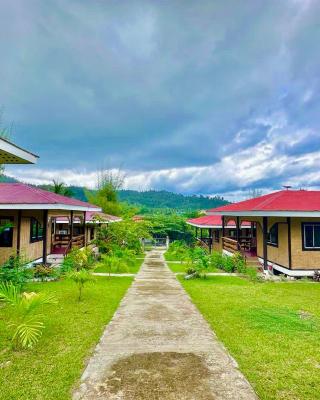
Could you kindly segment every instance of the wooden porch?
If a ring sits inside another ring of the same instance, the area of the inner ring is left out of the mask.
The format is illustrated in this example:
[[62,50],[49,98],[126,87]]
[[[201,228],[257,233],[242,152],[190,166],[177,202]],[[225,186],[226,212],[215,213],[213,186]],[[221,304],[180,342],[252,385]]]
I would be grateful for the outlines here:
[[62,235],[60,234],[54,234],[53,237],[51,248],[51,254],[62,254],[65,256],[68,252],[74,248],[81,248],[85,246],[85,234],[78,235],[72,237],[71,235],[67,234]]

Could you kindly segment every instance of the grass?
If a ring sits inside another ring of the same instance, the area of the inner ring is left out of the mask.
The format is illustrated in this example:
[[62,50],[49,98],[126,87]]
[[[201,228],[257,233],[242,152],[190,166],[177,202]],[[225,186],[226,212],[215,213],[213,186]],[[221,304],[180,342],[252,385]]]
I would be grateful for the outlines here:
[[[187,270],[188,266],[186,263],[180,263],[172,262],[168,261],[167,264],[173,273],[186,273],[186,268]],[[221,270],[213,267],[212,267],[207,270],[207,272],[213,273],[211,272],[225,272]]]
[[[140,268],[144,261],[144,259],[142,258],[136,258],[134,261],[134,265],[130,266],[129,265],[126,269],[122,268],[119,271],[114,268],[112,268],[111,273],[130,273],[134,274],[138,272]],[[107,273],[109,273],[110,272],[108,267],[102,263],[98,263],[96,268],[94,272]]]
[[0,308],[0,400],[22,399],[43,400],[65,400],[71,398],[71,390],[80,377],[85,365],[86,360],[90,355],[101,335],[105,326],[111,319],[121,299],[132,282],[132,278],[113,278],[97,277],[96,282],[85,287],[83,295],[83,301],[77,302],[77,289],[74,283],[69,281],[62,281],[46,283],[34,283],[27,286],[27,291],[37,291],[54,293],[59,302],[57,306],[46,306],[45,313],[45,332],[37,345],[32,350],[12,351],[5,322],[8,318],[8,311],[4,308]]
[[268,400],[272,399],[281,400],[311,400],[320,399],[320,353],[319,349],[320,337],[320,284],[299,282],[289,283],[253,283],[241,278],[216,276],[202,280],[194,280],[186,281],[181,278],[182,284],[220,339],[238,362],[240,368],[254,387],[261,400]]

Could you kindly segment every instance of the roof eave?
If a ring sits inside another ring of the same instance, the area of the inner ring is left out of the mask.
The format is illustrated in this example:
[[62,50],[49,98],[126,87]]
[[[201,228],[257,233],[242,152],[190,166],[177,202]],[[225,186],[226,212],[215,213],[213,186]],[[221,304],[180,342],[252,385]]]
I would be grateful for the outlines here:
[[22,203],[20,204],[0,204],[0,210],[57,210],[78,211],[82,211],[86,212],[89,211],[102,212],[101,208],[97,208],[85,206],[78,206],[62,204],[27,204]]
[[213,215],[232,216],[255,217],[269,217],[267,216],[274,217],[320,217],[320,211],[285,211],[281,210],[268,211],[253,210],[249,211],[209,211],[207,215]]
[[3,138],[0,138],[0,164],[35,164],[40,157],[26,150],[19,147]]

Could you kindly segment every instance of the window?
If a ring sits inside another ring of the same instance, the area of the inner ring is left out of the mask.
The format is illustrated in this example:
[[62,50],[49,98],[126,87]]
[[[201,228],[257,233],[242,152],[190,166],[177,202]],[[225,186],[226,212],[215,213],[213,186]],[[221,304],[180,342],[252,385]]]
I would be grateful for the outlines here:
[[36,218],[31,217],[30,222],[30,241],[31,243],[39,241],[43,239],[43,228],[42,226]]
[[12,247],[13,243],[13,228],[12,226],[14,218],[13,217],[9,217],[7,218],[0,218],[0,247]]
[[320,223],[304,223],[303,225],[302,223],[303,239],[303,248],[307,250],[310,249],[320,249]]
[[267,243],[270,245],[274,246],[278,246],[278,223],[275,223],[270,229],[267,238]]

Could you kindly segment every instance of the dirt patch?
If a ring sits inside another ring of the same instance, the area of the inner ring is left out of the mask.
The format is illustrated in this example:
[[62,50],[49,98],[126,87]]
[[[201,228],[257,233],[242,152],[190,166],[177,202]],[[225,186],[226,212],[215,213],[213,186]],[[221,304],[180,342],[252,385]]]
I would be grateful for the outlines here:
[[136,354],[123,359],[114,364],[112,368],[111,374],[99,388],[98,399],[148,400],[215,400],[211,394],[208,382],[209,372],[202,359],[198,356],[192,353],[180,353],[170,352],[168,353],[154,353]]

